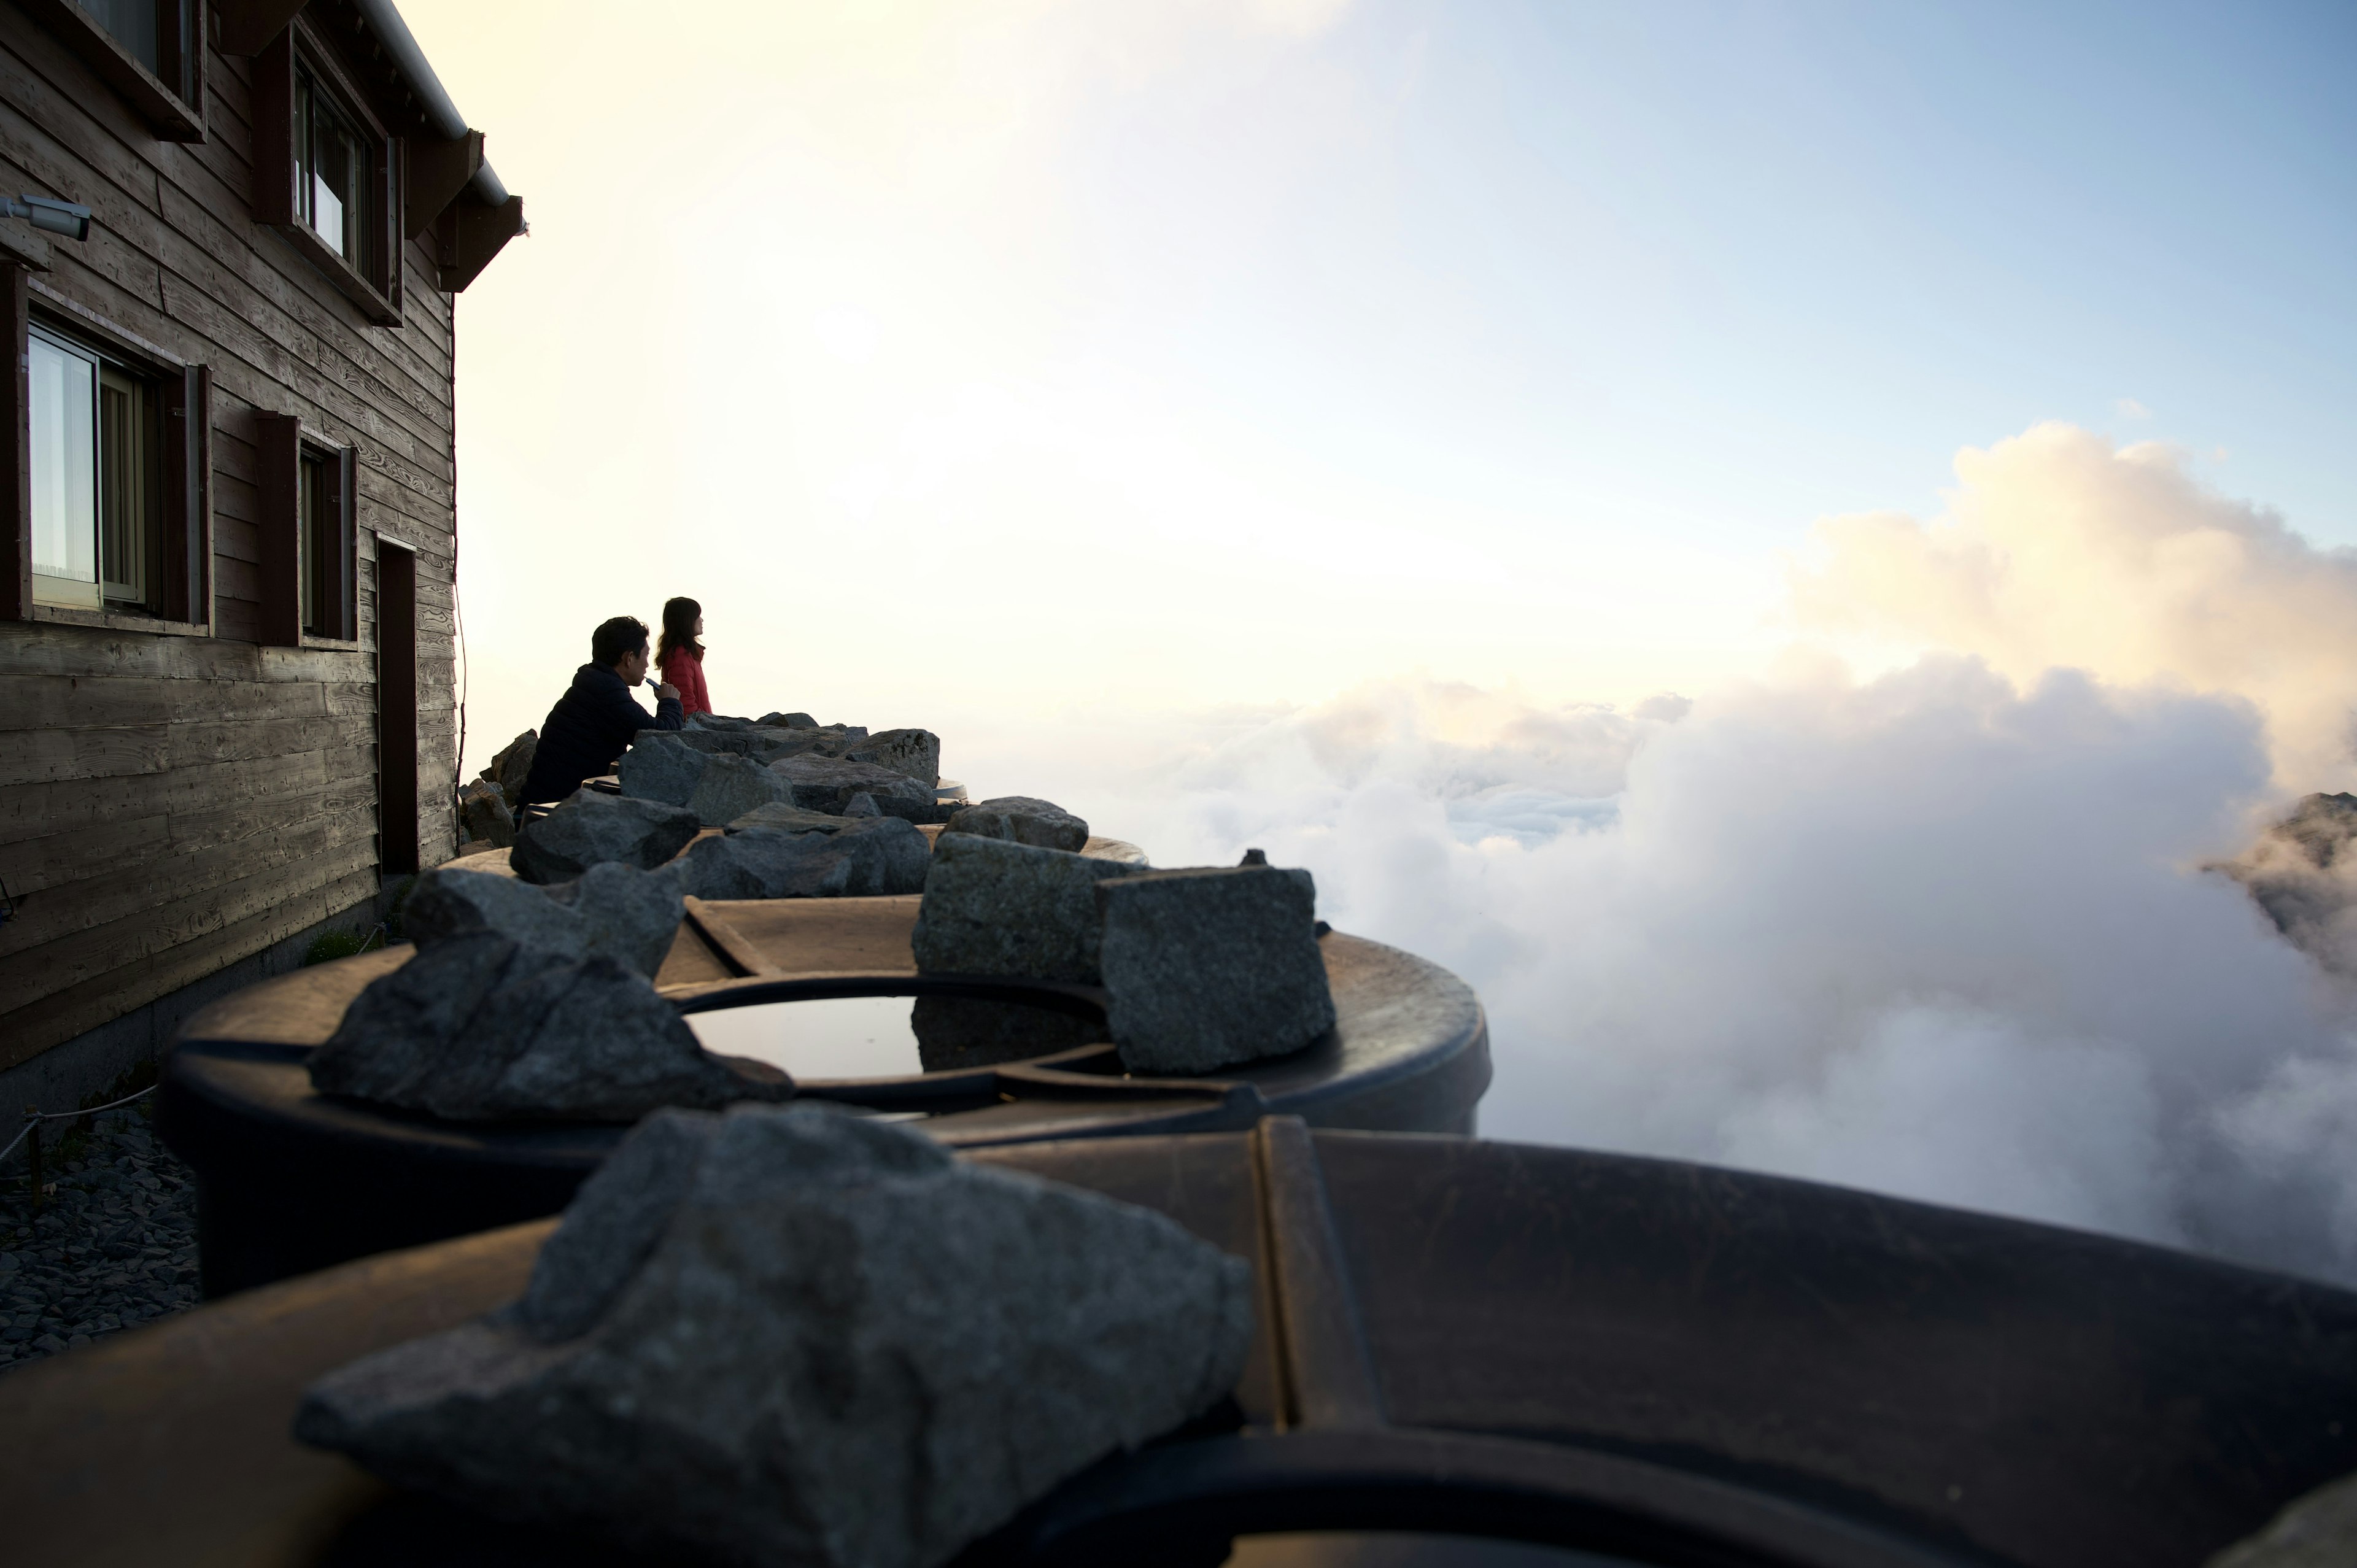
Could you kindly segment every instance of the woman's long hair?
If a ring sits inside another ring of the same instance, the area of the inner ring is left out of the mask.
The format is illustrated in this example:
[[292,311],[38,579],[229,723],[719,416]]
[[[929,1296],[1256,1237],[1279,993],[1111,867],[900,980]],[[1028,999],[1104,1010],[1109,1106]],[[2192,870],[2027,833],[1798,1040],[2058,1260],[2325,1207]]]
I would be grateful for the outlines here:
[[660,665],[674,650],[685,648],[700,664],[705,655],[705,649],[695,637],[696,624],[702,614],[699,602],[688,597],[673,597],[664,604],[662,618],[662,628],[658,644],[656,663]]

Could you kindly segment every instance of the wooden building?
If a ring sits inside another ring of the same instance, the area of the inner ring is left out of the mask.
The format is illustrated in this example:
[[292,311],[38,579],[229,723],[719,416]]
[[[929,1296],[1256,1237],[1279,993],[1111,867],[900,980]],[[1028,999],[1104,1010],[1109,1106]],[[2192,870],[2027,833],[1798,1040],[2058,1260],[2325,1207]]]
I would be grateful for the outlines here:
[[0,0],[0,192],[88,208],[87,237],[60,209],[15,202],[0,224],[0,321],[13,337],[15,372],[0,381],[0,1110],[87,1091],[161,1042],[185,1000],[338,922],[371,926],[387,886],[454,853],[454,299],[522,226],[522,217],[387,0]]

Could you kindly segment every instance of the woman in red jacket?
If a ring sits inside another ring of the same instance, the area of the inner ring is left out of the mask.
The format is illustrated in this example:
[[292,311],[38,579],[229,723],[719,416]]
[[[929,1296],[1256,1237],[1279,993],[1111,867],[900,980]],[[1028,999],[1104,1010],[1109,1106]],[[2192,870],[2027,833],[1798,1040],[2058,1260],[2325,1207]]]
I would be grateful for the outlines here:
[[705,650],[699,639],[704,628],[700,605],[692,598],[673,597],[666,602],[662,617],[662,628],[658,645],[658,662],[664,682],[678,689],[683,714],[710,714],[712,709],[702,669]]

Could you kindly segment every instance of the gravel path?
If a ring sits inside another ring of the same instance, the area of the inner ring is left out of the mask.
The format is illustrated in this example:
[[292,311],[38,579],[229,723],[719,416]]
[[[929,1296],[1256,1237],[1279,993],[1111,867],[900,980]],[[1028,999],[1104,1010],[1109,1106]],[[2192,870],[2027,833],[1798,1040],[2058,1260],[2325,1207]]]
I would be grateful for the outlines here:
[[[18,1180],[0,1201],[0,1371],[196,1304],[199,1298],[194,1189],[189,1172],[156,1141],[149,1127],[149,1102],[99,1116],[86,1138],[59,1150],[48,1126],[44,1174],[57,1190],[36,1217]],[[59,1152],[69,1156],[61,1169],[55,1162]]]

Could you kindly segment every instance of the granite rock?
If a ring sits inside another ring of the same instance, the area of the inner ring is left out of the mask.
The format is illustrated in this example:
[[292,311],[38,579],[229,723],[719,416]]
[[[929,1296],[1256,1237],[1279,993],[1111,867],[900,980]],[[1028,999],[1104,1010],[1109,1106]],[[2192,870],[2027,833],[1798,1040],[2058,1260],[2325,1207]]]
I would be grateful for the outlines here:
[[848,825],[849,819],[841,814],[815,811],[780,801],[760,806],[726,823],[726,832],[735,832],[756,827],[771,828],[793,833],[816,832],[832,834]]
[[685,859],[683,875],[686,890],[705,899],[859,897],[918,893],[924,887],[931,855],[923,834],[909,822],[895,817],[835,818],[840,825],[834,833],[791,832],[780,827],[749,826],[699,842]]
[[514,843],[515,823],[512,811],[499,785],[486,779],[470,782],[459,790],[459,814],[467,843],[486,843],[495,847],[507,847]]
[[1225,1397],[1242,1371],[1253,1328],[1249,1268],[1157,1214],[1095,1194],[956,1160],[919,1133],[815,1108],[745,1108],[716,1117],[662,1112],[646,1120],[586,1184],[540,1255],[522,1299],[490,1316],[357,1360],[312,1386],[296,1420],[298,1439],[347,1454],[384,1478],[507,1517],[585,1527],[637,1549],[734,1563],[796,1563],[834,1568],[934,1568],[1088,1465],[1165,1434]]
[[618,863],[603,863],[574,881],[541,888],[511,877],[447,866],[421,875],[404,907],[404,932],[422,948],[474,930],[490,929],[517,941],[574,960],[608,955],[650,978],[657,972],[673,943],[682,913],[680,878],[671,866],[649,873]]
[[2341,1477],[2292,1500],[2258,1533],[2224,1549],[2209,1559],[2205,1568],[2346,1568],[2357,1560],[2357,1475]]
[[755,722],[763,726],[774,725],[784,728],[811,730],[820,727],[813,716],[804,713],[791,713],[771,712]]
[[521,806],[522,795],[536,750],[537,732],[529,728],[497,754],[479,777],[497,785],[511,813]]
[[893,799],[930,805],[933,797],[931,787],[903,774],[872,765],[810,753],[780,759],[769,765],[770,770],[791,786],[791,803],[808,809],[839,813],[856,794],[869,793],[881,811]]
[[689,743],[674,731],[642,731],[617,765],[616,773],[623,796],[683,807],[688,804],[714,755]]
[[510,856],[510,867],[523,880],[543,885],[576,879],[595,865],[614,862],[649,870],[671,859],[696,835],[701,824],[695,814],[683,807],[629,796],[613,796],[584,789],[576,791],[551,812],[521,827]]
[[1050,802],[1028,797],[1002,797],[963,807],[951,816],[944,832],[992,838],[1078,854],[1085,846],[1090,836],[1088,823]]
[[869,763],[910,777],[926,785],[929,793],[939,782],[941,741],[931,731],[916,728],[902,728],[880,732],[854,744],[841,754],[848,760]]
[[710,756],[687,803],[704,826],[720,826],[761,806],[780,803],[791,804],[792,786],[761,763],[742,756],[723,754]]
[[780,757],[822,749],[827,739],[826,732],[793,730],[773,727],[750,726],[742,728],[714,730],[684,729],[679,731],[640,730],[633,745],[643,744],[657,737],[666,737],[706,754],[731,754],[745,757],[764,764]]
[[309,1075],[315,1089],[462,1121],[533,1120],[628,1122],[667,1104],[712,1109],[741,1099],[779,1100],[792,1094],[791,1079],[768,1064],[705,1053],[678,1012],[640,975],[607,956],[573,960],[481,929],[424,945],[406,964],[372,983],[352,1001],[335,1034],[310,1058]]
[[1100,885],[1094,894],[1103,918],[1101,963],[1112,1035],[1132,1073],[1186,1074],[1300,1049],[1331,1029],[1337,1015],[1316,933],[1314,882],[1305,870],[1248,866],[1142,872]]
[[910,946],[920,972],[1004,976],[1094,983],[1100,980],[1100,918],[1096,891],[1098,882],[1141,874],[1143,867],[1003,840],[944,832],[935,843]]

